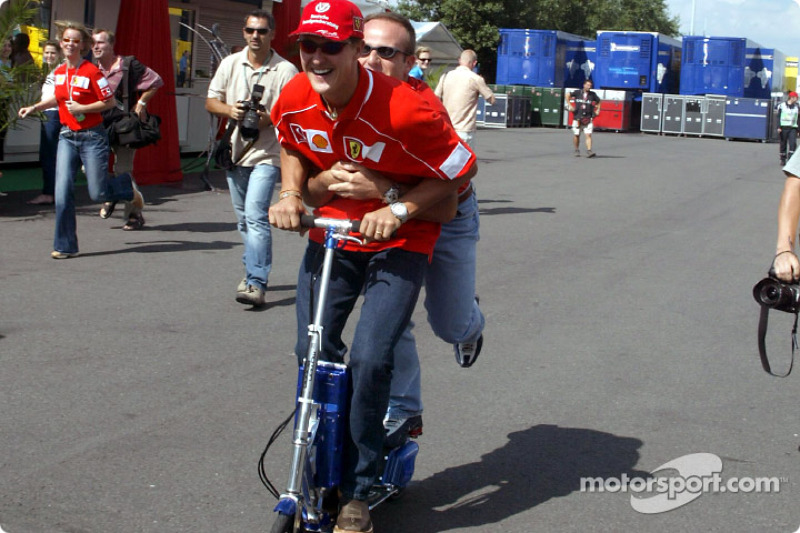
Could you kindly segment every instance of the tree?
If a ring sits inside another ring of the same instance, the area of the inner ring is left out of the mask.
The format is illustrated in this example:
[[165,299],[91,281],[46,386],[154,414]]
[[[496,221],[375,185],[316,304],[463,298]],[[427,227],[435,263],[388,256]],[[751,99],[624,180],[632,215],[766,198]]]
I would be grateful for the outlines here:
[[490,81],[494,79],[500,28],[541,29],[564,31],[593,38],[597,30],[655,31],[675,37],[678,33],[679,25],[678,17],[669,17],[664,0],[490,0],[486,2],[476,2],[472,0],[398,0],[397,11],[413,20],[443,22],[463,48],[473,48],[478,55],[482,73]]
[[[36,64],[30,64],[12,67],[0,67],[0,132],[14,125],[17,120],[17,110],[21,107],[34,103],[38,98],[42,72]],[[8,0],[0,8],[0,45],[6,42],[21,25],[31,22],[37,13],[37,3],[26,0]]]

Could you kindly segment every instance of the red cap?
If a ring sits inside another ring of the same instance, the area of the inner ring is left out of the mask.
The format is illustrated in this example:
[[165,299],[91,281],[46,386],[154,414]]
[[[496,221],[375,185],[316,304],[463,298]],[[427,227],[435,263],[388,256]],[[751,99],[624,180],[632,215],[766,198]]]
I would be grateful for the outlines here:
[[352,37],[362,39],[364,22],[362,13],[356,5],[346,0],[315,0],[308,4],[303,10],[300,23],[297,29],[289,35],[294,36],[304,34],[314,35],[334,41],[344,41]]
[[798,98],[798,93],[797,93],[793,91],[791,93],[790,91],[788,97],[791,98]]

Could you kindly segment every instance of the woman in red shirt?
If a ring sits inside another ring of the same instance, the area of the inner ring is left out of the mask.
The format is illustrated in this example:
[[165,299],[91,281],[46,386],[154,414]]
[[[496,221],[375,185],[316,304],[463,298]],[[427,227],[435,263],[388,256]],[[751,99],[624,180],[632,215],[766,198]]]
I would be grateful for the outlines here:
[[18,113],[21,119],[33,112],[47,109],[57,104],[62,127],[59,138],[56,167],[56,185],[55,190],[56,218],[53,259],[65,259],[78,254],[74,197],[74,182],[76,174],[82,163],[85,171],[89,193],[92,200],[98,202],[125,200],[143,204],[141,195],[133,191],[129,175],[123,174],[113,182],[108,179],[109,144],[101,113],[115,106],[116,101],[106,79],[93,64],[83,59],[81,55],[81,43],[92,39],[90,35],[82,25],[72,22],[64,22],[62,26],[61,46],[66,60],[54,70],[55,84],[55,93],[32,106],[21,108]]

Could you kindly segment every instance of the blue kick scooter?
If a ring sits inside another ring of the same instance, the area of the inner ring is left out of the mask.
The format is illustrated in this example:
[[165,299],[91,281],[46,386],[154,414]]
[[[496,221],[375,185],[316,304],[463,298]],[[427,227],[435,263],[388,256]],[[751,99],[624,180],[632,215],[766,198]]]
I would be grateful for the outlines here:
[[[363,243],[360,239],[349,235],[350,231],[358,233],[359,221],[354,221],[304,216],[301,222],[304,227],[325,228],[324,258],[313,322],[308,326],[309,344],[304,363],[299,370],[297,402],[295,412],[283,425],[294,419],[291,466],[287,488],[279,497],[271,533],[332,532],[338,510],[338,488],[341,478],[341,465],[349,403],[350,373],[347,365],[320,361],[324,312],[335,251],[345,241]],[[419,448],[416,442],[406,440],[403,444],[384,453],[385,464],[382,475],[374,486],[368,502],[370,509],[400,493],[410,482]],[[281,430],[281,426],[270,441],[270,445]],[[262,481],[265,479],[262,454]]]

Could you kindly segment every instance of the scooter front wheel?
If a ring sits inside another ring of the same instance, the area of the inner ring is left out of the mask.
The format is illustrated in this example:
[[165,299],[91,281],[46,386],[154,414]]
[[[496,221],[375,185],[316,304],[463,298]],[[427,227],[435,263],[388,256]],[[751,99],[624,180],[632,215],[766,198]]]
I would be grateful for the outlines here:
[[295,518],[293,515],[289,515],[278,512],[269,533],[300,533],[298,532],[294,532],[293,530]]

